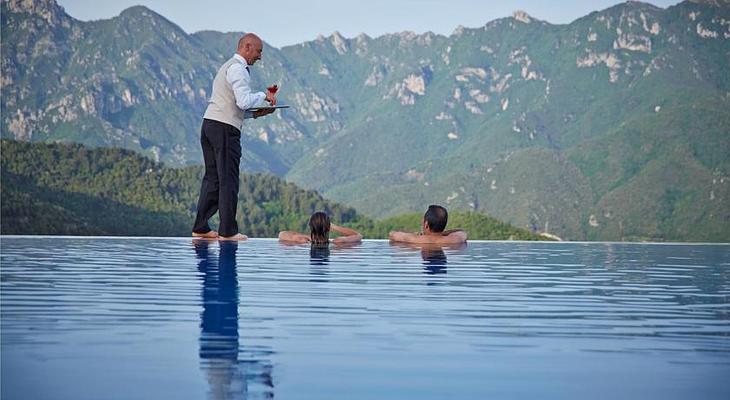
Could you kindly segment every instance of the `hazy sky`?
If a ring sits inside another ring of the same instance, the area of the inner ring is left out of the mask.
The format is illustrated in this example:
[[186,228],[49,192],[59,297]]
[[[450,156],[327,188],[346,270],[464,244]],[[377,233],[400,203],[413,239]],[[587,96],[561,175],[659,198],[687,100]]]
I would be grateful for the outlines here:
[[[363,32],[372,37],[408,30],[420,33],[428,31],[448,35],[459,25],[470,27],[482,26],[491,20],[512,15],[513,10],[523,10],[532,16],[556,24],[568,23],[593,11],[604,9],[620,2],[615,0],[517,0],[513,1],[479,0],[278,0],[271,1],[195,0],[57,0],[73,18],[84,20],[108,19],[117,15],[123,10],[134,5],[143,5],[162,15],[191,33],[202,30],[257,32],[267,43],[279,47],[315,39],[318,34],[328,35],[337,30],[345,37],[352,38]],[[680,2],[676,0],[652,0],[648,2],[664,8]]]

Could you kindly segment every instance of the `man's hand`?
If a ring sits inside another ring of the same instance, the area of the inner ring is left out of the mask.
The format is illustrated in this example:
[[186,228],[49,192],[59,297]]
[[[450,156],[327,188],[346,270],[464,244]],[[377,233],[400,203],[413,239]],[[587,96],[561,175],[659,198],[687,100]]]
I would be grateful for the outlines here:
[[258,118],[273,113],[275,110],[275,108],[263,108],[253,112],[253,114],[254,118]]
[[414,238],[418,235],[416,233],[412,233],[397,231],[393,231],[389,232],[389,238],[391,241],[400,242],[412,242],[416,239]]
[[265,100],[271,104],[272,106],[276,105],[277,101],[275,93],[268,91],[267,90]]

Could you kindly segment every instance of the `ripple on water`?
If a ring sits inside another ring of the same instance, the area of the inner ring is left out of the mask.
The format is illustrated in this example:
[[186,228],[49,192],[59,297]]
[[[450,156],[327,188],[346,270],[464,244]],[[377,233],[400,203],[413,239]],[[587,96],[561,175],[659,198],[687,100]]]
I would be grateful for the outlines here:
[[[1,259],[3,397],[27,391],[45,399],[52,390],[67,398],[99,398],[117,388],[133,398],[158,397],[195,398],[202,396],[233,398],[244,392],[262,397],[338,397],[336,393],[361,393],[360,397],[379,397],[378,386],[410,395],[415,383],[431,391],[419,392],[418,398],[463,397],[510,393],[508,382],[530,379],[538,392],[553,397],[587,397],[570,381],[556,379],[556,371],[575,377],[593,391],[610,390],[620,396],[627,379],[631,388],[649,388],[673,398],[685,391],[673,381],[688,383],[706,398],[727,398],[730,386],[712,378],[730,374],[730,246],[478,242],[462,248],[408,248],[371,240],[354,247],[312,251],[306,246],[286,246],[272,240],[253,240],[238,244],[194,244],[188,239],[2,238]],[[146,384],[122,387],[108,373],[118,376],[135,376]],[[35,384],[17,371],[42,371],[48,384]],[[70,369],[96,381],[98,385],[82,386]],[[159,390],[159,380],[173,380],[177,383]],[[657,375],[667,380],[661,387],[651,383]],[[332,391],[340,385],[353,388],[351,392]]]

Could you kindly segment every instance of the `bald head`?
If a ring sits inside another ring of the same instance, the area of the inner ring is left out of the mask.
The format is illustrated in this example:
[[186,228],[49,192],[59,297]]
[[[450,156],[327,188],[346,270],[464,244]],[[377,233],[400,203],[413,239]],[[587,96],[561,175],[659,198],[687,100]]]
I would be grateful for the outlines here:
[[238,44],[237,53],[243,57],[247,61],[248,65],[253,65],[257,61],[261,59],[263,44],[262,40],[256,35],[252,33],[248,33],[239,38]]
[[238,50],[244,49],[246,45],[251,45],[262,44],[262,40],[255,34],[251,33],[246,33],[248,34],[245,34],[239,39],[238,44]]

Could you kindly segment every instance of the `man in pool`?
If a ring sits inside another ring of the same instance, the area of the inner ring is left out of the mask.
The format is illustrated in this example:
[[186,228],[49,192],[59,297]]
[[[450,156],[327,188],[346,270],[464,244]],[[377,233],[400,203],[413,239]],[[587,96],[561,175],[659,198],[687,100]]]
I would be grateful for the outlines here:
[[448,220],[448,212],[444,207],[437,205],[430,205],[423,218],[422,225],[422,232],[414,233],[395,231],[389,232],[389,240],[396,242],[401,242],[417,244],[441,244],[445,245],[463,243],[467,241],[467,235],[466,231],[459,229],[445,230]]
[[[240,38],[236,53],[220,67],[213,81],[211,95],[204,116],[201,132],[201,143],[204,160],[205,172],[202,182],[197,207],[197,213],[192,232],[192,237],[217,238],[224,240],[246,240],[246,236],[239,233],[235,218],[239,191],[239,165],[241,156],[240,129],[244,119],[261,117],[274,112],[273,107],[252,112],[247,109],[257,106],[265,100],[272,105],[276,104],[275,91],[253,93],[251,89],[249,67],[261,59],[263,43],[259,37],[249,32]],[[211,230],[208,221],[218,211],[220,219],[219,232]]]

